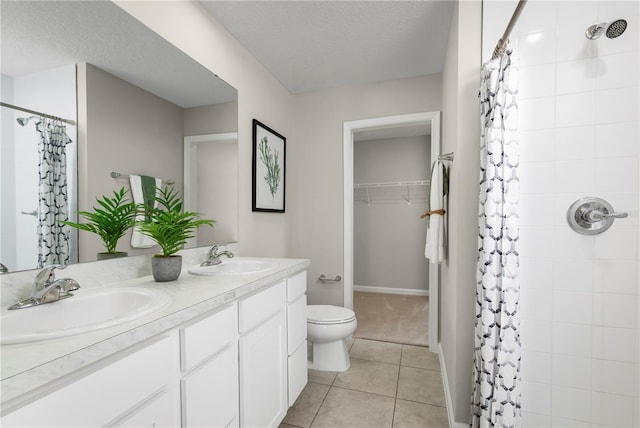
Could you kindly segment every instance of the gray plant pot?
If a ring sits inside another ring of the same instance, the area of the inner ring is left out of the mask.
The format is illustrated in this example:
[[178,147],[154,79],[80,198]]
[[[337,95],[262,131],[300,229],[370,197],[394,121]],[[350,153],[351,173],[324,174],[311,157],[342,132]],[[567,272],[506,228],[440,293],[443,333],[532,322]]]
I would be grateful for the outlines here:
[[182,256],[177,255],[168,257],[160,256],[156,256],[152,257],[152,272],[155,282],[163,282],[174,281],[180,276],[182,265]]
[[103,260],[115,258],[125,257],[129,256],[127,252],[117,252],[113,253],[101,252],[102,253],[97,253],[97,260]]

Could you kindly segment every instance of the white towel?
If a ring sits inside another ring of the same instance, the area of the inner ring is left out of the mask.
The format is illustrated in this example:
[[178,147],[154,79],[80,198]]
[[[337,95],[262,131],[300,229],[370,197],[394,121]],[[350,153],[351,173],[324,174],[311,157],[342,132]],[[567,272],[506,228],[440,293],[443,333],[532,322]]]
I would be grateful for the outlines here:
[[[433,214],[428,217],[428,226],[426,236],[425,253],[425,257],[429,259],[434,263],[441,263],[445,258],[445,244],[444,215]],[[438,160],[433,164],[430,186],[430,203],[429,210],[433,211],[445,208],[444,203],[444,192],[445,170],[446,167],[442,161]]]
[[[131,239],[131,247],[136,248],[149,248],[158,245],[148,236],[141,234],[137,225],[133,229]],[[130,175],[131,192],[133,200],[136,204],[141,204],[145,203],[143,194],[141,177],[138,175]],[[155,178],[156,189],[160,189],[162,185],[162,180],[158,178]],[[136,221],[143,221],[146,217],[140,213],[136,218]]]

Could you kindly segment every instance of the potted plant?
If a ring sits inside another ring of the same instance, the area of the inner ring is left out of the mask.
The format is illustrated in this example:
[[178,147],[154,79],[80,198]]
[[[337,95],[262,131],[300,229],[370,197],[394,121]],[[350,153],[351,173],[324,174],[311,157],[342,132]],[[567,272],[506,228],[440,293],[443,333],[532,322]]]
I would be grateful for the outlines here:
[[186,241],[195,236],[195,232],[200,226],[207,225],[213,227],[214,220],[199,219],[200,213],[183,211],[183,203],[177,192],[173,188],[165,187],[157,192],[155,199],[155,206],[143,205],[148,221],[136,221],[140,232],[153,240],[160,246],[162,253],[154,255],[152,259],[152,273],[156,282],[174,281],[179,277],[182,266],[182,256],[175,254],[185,246]]
[[112,198],[105,196],[96,199],[101,208],[93,207],[93,212],[83,211],[79,211],[77,214],[85,219],[87,223],[78,223],[67,221],[61,221],[63,224],[97,234],[101,239],[106,251],[97,254],[97,259],[101,260],[109,258],[122,257],[127,256],[127,252],[121,252],[116,250],[119,239],[134,225],[137,208],[136,204],[127,198],[128,191],[123,186],[118,192],[114,191]]

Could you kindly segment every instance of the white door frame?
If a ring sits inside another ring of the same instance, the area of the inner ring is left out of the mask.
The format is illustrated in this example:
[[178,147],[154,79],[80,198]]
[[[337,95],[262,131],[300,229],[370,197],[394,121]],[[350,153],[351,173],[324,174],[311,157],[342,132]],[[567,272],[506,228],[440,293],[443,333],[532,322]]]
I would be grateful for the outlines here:
[[[437,159],[441,152],[440,143],[440,111],[436,111],[376,118],[344,122],[343,133],[343,161],[344,205],[343,226],[344,236],[343,259],[344,272],[343,277],[344,299],[344,307],[353,309],[354,235],[354,198],[353,194],[354,176],[354,145],[353,136],[354,132],[359,131],[405,126],[431,124],[431,160]],[[438,322],[439,316],[438,312],[439,264],[430,263],[429,278],[429,344],[431,351],[437,351],[438,335]]]

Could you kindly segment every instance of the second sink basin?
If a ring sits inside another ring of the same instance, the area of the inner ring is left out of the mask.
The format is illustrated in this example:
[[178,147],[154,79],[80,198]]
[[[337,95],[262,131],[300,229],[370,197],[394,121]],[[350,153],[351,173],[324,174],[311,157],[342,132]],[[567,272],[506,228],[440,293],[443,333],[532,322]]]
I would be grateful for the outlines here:
[[224,275],[250,274],[264,272],[274,268],[276,266],[274,262],[237,258],[223,260],[219,265],[205,266],[193,266],[187,270],[189,273],[195,275],[207,276]]
[[10,311],[3,308],[1,321],[0,345],[30,342],[73,335],[113,326],[140,318],[164,307],[170,302],[169,296],[162,291],[135,287],[122,287],[120,288],[100,288],[77,291],[74,296],[66,299],[33,307]]

